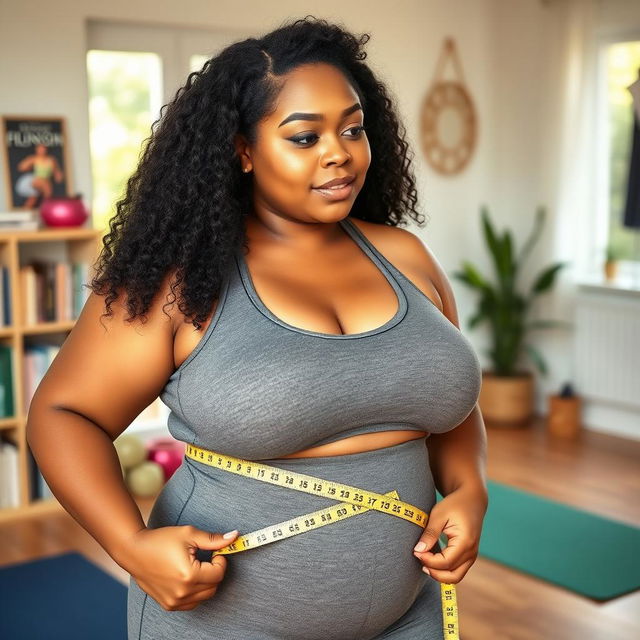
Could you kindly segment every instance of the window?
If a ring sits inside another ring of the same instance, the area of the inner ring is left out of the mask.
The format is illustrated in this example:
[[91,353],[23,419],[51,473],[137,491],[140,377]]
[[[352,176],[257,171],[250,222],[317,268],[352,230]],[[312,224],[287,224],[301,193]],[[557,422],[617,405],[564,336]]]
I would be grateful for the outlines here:
[[115,202],[123,196],[127,180],[136,167],[143,140],[149,136],[151,125],[158,117],[161,104],[162,85],[161,58],[154,53],[96,50],[90,50],[87,54],[91,164],[93,180],[93,199],[92,206],[93,224],[95,228],[107,229],[109,220],[115,213]]
[[206,55],[195,54],[190,57],[190,70],[191,72],[200,70],[208,59]]
[[623,226],[623,217],[627,198],[628,180],[640,180],[640,175],[629,177],[629,165],[634,123],[634,109],[632,95],[627,88],[639,78],[640,70],[640,39],[631,41],[608,43],[604,50],[606,76],[605,89],[607,108],[607,141],[609,150],[608,159],[608,236],[609,242],[617,252],[620,260],[640,263],[640,231]]
[[89,20],[87,27],[88,50],[86,57],[89,97],[90,151],[93,181],[92,214],[94,227],[108,231],[108,221],[116,214],[115,203],[123,197],[127,181],[137,166],[144,141],[151,135],[151,125],[159,118],[161,106],[172,100],[178,87],[183,85],[189,73],[202,67],[206,60],[232,42],[249,37],[250,33],[134,23]]

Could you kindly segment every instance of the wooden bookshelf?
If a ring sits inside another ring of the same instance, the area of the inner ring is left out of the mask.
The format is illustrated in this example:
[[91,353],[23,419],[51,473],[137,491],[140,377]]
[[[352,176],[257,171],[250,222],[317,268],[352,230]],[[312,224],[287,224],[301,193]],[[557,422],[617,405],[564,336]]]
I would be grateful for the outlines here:
[[74,325],[75,320],[27,324],[23,315],[23,302],[19,274],[20,268],[34,258],[64,260],[70,263],[83,262],[89,265],[89,279],[95,274],[94,264],[102,245],[102,232],[88,227],[48,228],[34,230],[0,231],[0,263],[9,269],[10,304],[12,325],[0,327],[0,342],[12,347],[13,399],[14,415],[10,417],[0,417],[0,436],[16,444],[18,457],[19,503],[17,507],[0,508],[0,522],[19,517],[63,509],[56,498],[31,499],[32,491],[29,469],[29,453],[26,435],[25,393],[23,371],[25,340],[33,336],[52,336],[55,342],[61,345]]

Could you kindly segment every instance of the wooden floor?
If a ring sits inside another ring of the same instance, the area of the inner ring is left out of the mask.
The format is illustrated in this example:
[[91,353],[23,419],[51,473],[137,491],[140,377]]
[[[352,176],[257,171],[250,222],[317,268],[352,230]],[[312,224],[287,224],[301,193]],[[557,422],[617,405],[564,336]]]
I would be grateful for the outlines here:
[[[563,442],[547,437],[542,419],[536,419],[527,428],[509,429],[487,426],[489,449],[487,474],[488,478],[640,527],[640,442],[584,431],[579,442]],[[546,582],[479,557],[457,588],[461,640],[628,640],[640,638],[640,591],[601,604]],[[81,552],[126,584],[129,577],[65,511],[52,515],[31,517],[18,521],[0,523],[0,565],[12,563],[72,550]],[[139,504],[146,519],[153,500],[141,500]]]

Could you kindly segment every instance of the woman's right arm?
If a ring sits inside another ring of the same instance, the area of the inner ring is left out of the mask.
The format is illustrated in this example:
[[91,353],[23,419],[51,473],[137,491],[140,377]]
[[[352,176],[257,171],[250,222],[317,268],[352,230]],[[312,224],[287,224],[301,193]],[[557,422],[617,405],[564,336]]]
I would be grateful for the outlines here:
[[[139,509],[126,488],[113,442],[143,410],[158,397],[174,369],[172,306],[163,311],[168,287],[162,286],[155,298],[144,323],[139,317],[129,324],[124,319],[128,315],[121,295],[112,305],[113,317],[100,316],[105,310],[103,297],[91,292],[79,317],[36,390],[28,410],[26,437],[38,465],[53,494],[78,523],[91,534],[118,564],[131,573],[137,572],[159,585],[154,596],[178,604],[178,599],[160,591],[170,582],[169,572],[175,572],[187,582],[201,571],[199,562],[188,555],[190,547],[184,540],[190,536],[200,548],[221,548],[232,542],[214,534],[202,544],[203,534],[191,527],[175,527],[173,532],[157,532],[149,537]],[[215,565],[201,568],[213,585],[227,566],[224,556],[215,556]],[[159,555],[165,559],[164,575],[160,575]],[[175,586],[172,590],[187,594],[188,589]]]
[[91,292],[79,317],[36,390],[30,404],[27,418],[26,437],[38,465],[52,492],[63,506],[101,545],[117,562],[124,544],[131,536],[145,527],[140,511],[126,488],[113,442],[159,394],[173,370],[173,321],[161,309],[164,299],[163,290],[148,312],[148,321],[143,324],[139,317],[130,324],[123,322],[127,315],[122,296],[112,303],[113,317],[99,317],[105,310],[103,297]]

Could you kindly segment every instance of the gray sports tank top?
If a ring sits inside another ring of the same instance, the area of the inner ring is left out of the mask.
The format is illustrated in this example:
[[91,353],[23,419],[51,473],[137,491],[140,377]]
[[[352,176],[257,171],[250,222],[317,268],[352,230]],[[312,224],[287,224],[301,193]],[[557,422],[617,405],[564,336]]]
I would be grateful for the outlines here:
[[212,320],[194,350],[169,378],[160,396],[169,409],[168,431],[177,439],[226,454],[252,460],[271,459],[357,434],[390,430],[409,430],[442,433],[454,428],[467,417],[477,402],[481,381],[480,363],[470,342],[441,312],[433,302],[383,256],[348,217],[339,224],[385,275],[398,297],[398,308],[394,316],[380,327],[365,332],[343,335],[327,334],[295,327],[276,317],[259,299],[240,248],[225,280]]

